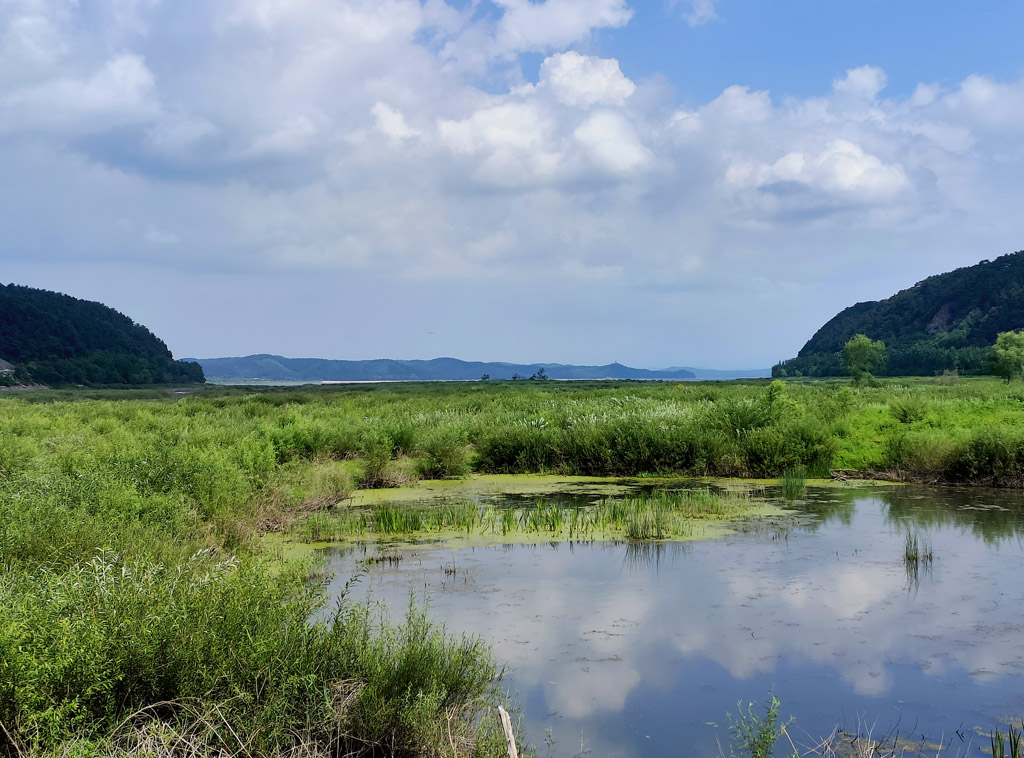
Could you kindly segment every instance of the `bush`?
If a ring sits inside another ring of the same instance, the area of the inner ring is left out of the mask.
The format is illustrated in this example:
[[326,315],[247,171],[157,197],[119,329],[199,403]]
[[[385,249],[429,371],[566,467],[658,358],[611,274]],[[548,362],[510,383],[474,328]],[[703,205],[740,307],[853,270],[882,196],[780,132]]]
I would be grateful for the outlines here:
[[425,434],[419,444],[420,457],[417,463],[417,471],[422,477],[432,479],[463,476],[469,472],[467,441],[466,434],[463,430],[451,427],[440,427]]
[[[367,606],[342,604],[327,624],[307,623],[320,600],[301,570],[278,571],[259,562],[197,554],[177,567],[122,559],[106,550],[93,559],[63,572],[7,575],[0,589],[5,614],[0,620],[0,722],[16,727],[21,741],[34,750],[49,750],[79,739],[102,739],[129,714],[158,702],[168,704],[153,713],[167,716],[173,703],[200,702],[216,705],[219,714],[251,754],[280,754],[298,740],[328,746],[344,735],[345,748],[356,751],[378,743],[396,746],[395,755],[429,755],[447,740],[448,727],[461,738],[472,736],[481,705],[498,700],[495,667],[484,645],[473,638],[450,639],[414,607],[401,626],[374,619]],[[450,723],[437,718],[447,713]]]
[[548,471],[556,467],[556,458],[552,441],[552,433],[545,428],[520,423],[515,425],[493,429],[482,436],[476,444],[477,455],[476,470],[488,473],[527,473]]

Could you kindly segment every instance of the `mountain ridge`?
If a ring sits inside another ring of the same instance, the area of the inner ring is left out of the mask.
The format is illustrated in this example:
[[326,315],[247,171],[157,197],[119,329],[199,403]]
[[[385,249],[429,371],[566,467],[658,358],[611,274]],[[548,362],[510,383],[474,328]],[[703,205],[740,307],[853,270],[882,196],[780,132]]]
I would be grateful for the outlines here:
[[209,378],[217,380],[300,381],[409,381],[479,380],[486,374],[492,379],[528,378],[543,370],[548,379],[607,379],[694,380],[694,373],[686,370],[662,371],[632,368],[616,362],[599,366],[584,366],[556,363],[539,363],[523,364],[503,362],[466,361],[448,357],[406,360],[392,359],[344,360],[313,358],[287,358],[267,353],[240,357],[190,359],[200,364]]
[[841,372],[839,354],[844,344],[856,333],[886,342],[889,363],[876,372],[882,375],[931,375],[951,370],[977,374],[988,373],[992,347],[999,332],[1024,329],[1024,250],[974,264],[931,276],[882,300],[856,303],[839,312],[814,333],[794,358],[779,363],[773,369],[773,376],[838,376]]
[[175,361],[166,344],[145,327],[124,314],[99,302],[80,299],[66,294],[14,284],[0,285],[0,357],[15,366],[9,381],[49,384],[122,385],[204,382],[202,368],[194,364]]

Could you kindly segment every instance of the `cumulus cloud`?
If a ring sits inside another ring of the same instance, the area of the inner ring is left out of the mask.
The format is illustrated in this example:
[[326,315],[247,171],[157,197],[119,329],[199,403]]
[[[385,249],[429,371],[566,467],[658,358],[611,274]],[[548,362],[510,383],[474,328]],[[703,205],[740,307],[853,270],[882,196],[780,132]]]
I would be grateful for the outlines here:
[[623,75],[617,60],[596,58],[571,51],[550,56],[543,61],[540,71],[540,84],[549,88],[559,101],[569,106],[620,105],[636,90],[635,84]]
[[512,52],[532,50],[546,50],[571,44],[585,38],[593,29],[621,27],[629,21],[633,13],[624,0],[546,0],[538,3],[531,0],[494,0],[504,11],[498,24],[496,41],[500,49]]
[[868,154],[858,145],[843,139],[836,139],[829,142],[817,151],[793,151],[785,154],[772,163],[752,163],[739,160],[730,164],[726,170],[724,182],[727,187],[741,191],[753,190],[778,196],[799,193],[822,200],[827,198],[848,200],[869,205],[879,205],[893,200],[911,186],[903,166],[897,165],[886,165],[876,156]]
[[[937,240],[948,259],[974,229],[972,247],[994,255],[1012,246],[1021,162],[1019,124],[1024,115],[1024,82],[974,75],[951,87],[924,82],[910,96],[887,95],[885,71],[868,65],[823,76],[819,95],[797,98],[736,83],[708,101],[675,108],[657,83],[632,75],[628,60],[592,54],[594,31],[624,26],[634,13],[624,0],[501,0],[488,13],[438,0],[235,0],[216,4],[102,0],[95,15],[82,4],[13,0],[0,6],[0,135],[0,169],[7,175],[32,176],[31,191],[46,204],[10,196],[0,213],[12,249],[36,249],[38,256],[136,260],[143,252],[112,231],[126,217],[139,229],[172,230],[189,245],[143,245],[147,256],[165,255],[169,265],[212,265],[223,271],[373,270],[383,280],[567,281],[641,291],[651,319],[682,320],[690,312],[662,292],[685,287],[692,308],[727,285],[776,308],[786,297],[757,282],[786,281],[809,290],[858,256],[885,255],[880,235],[914,234],[922,247]],[[535,80],[524,80],[521,52],[543,54]],[[714,2],[682,5],[696,23],[714,15]],[[848,253],[822,259],[822,246],[840,237]],[[57,245],[39,230],[56,226],[68,230]],[[784,247],[786,260],[757,251]],[[180,41],[189,54],[168,54]]]
[[604,111],[592,115],[573,132],[573,136],[583,145],[596,163],[615,174],[628,175],[638,171],[648,164],[651,159],[651,153],[640,141],[632,124],[622,114]]
[[857,98],[871,100],[875,99],[886,85],[887,77],[881,69],[871,66],[863,66],[848,70],[843,77],[833,82],[833,89],[838,93],[847,94]]

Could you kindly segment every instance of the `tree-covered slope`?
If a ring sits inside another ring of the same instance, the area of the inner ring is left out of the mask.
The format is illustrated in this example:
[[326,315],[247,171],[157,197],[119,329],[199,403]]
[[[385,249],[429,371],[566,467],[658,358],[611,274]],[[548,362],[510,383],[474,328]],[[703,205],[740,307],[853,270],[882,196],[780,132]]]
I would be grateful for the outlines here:
[[633,368],[616,363],[600,366],[580,366],[560,364],[518,364],[495,362],[473,362],[450,358],[440,358],[429,360],[337,360],[310,358],[289,358],[263,354],[244,357],[198,359],[207,375],[216,379],[280,381],[397,381],[476,380],[487,374],[492,379],[528,378],[543,370],[545,377],[552,379],[631,379],[680,380],[696,378],[691,371],[681,369],[658,371]]
[[999,332],[1024,328],[1024,252],[1018,252],[928,278],[884,300],[858,303],[843,310],[818,330],[793,359],[781,363],[772,369],[775,376],[827,376],[840,374],[838,353],[851,337],[859,333],[884,342],[888,349],[888,363],[883,372],[891,375],[930,375],[946,370],[957,370],[970,373],[987,373],[992,346]]
[[18,379],[48,384],[80,384],[93,385],[204,382],[203,370],[198,364],[176,361],[164,343],[143,326],[115,310],[96,302],[81,300],[67,295],[13,284],[5,286],[0,283],[0,357],[15,365]]

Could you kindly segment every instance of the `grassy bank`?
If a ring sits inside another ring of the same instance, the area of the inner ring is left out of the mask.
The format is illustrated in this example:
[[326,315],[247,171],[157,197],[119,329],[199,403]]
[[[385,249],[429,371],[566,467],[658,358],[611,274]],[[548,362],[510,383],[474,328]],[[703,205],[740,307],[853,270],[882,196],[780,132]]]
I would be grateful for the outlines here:
[[477,640],[449,637],[414,607],[404,619],[385,619],[361,605],[341,603],[323,624],[307,622],[323,600],[320,588],[308,582],[311,565],[271,559],[253,536],[268,528],[286,528],[308,510],[342,495],[350,480],[343,466],[301,460],[282,466],[273,454],[183,404],[89,401],[40,405],[4,402],[0,440],[0,733],[0,755],[312,755],[481,756],[502,754],[503,740],[491,711],[503,699],[491,653]]
[[676,537],[694,517],[729,517],[750,506],[737,499],[694,495],[606,500],[593,508],[484,509],[458,502],[430,510],[378,504],[370,508],[330,510],[357,489],[473,472],[787,477],[794,497],[803,479],[843,468],[940,481],[1018,486],[1024,483],[1024,389],[992,381],[972,380],[954,384],[922,381],[864,388],[839,384],[588,384],[541,382],[335,387],[309,392],[209,388],[183,396],[160,392],[21,393],[0,397],[0,694],[0,753],[31,755],[133,752],[275,755],[294,752],[434,755],[498,755],[503,748],[489,707],[500,701],[490,654],[472,640],[448,638],[414,610],[405,620],[382,621],[360,606],[342,604],[325,624],[306,623],[322,597],[307,581],[310,566],[271,558],[259,535],[276,530],[314,539],[431,531],[532,534],[549,539]]

